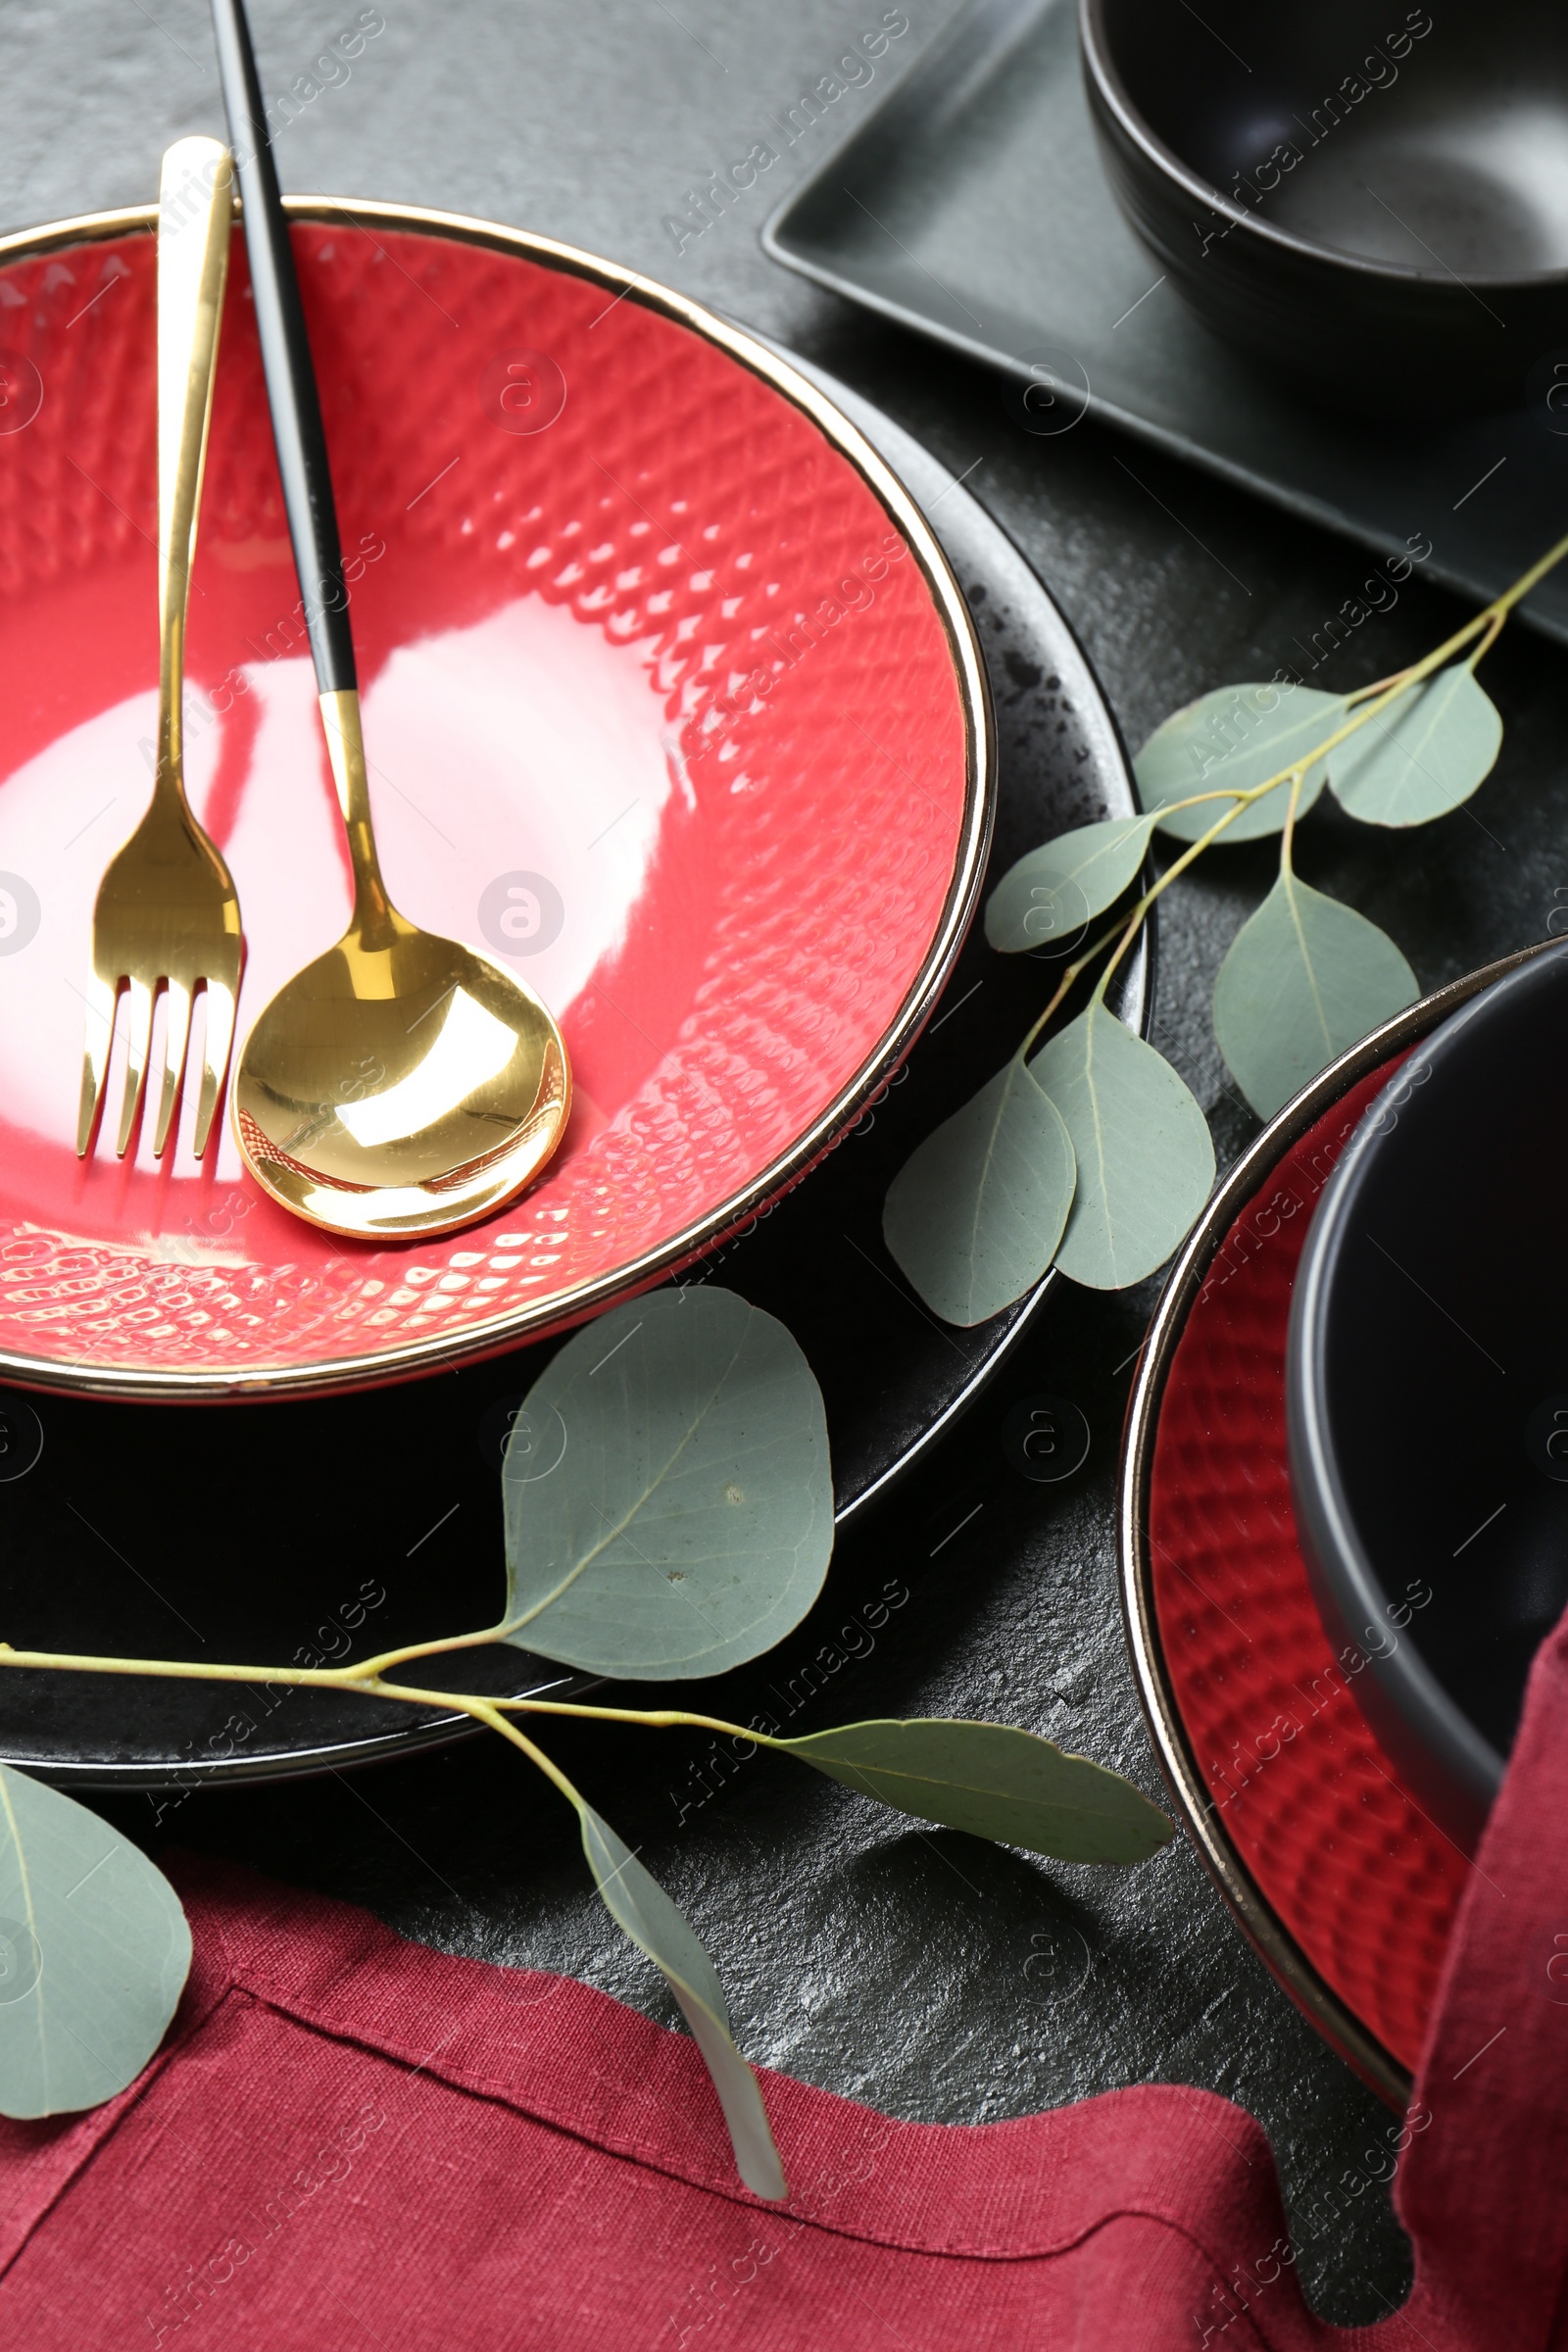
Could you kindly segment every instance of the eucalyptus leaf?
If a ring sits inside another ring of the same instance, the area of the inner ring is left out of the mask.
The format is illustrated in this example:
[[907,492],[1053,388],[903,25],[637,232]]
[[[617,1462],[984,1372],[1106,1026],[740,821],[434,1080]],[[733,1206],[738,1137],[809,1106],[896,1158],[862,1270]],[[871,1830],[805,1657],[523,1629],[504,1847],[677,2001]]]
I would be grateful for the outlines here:
[[[680,1679],[716,1674],[773,1647],[805,1615],[819,1592],[833,1544],[833,1506],[826,1424],[820,1392],[801,1350],[782,1324],[727,1290],[695,1285],[646,1295],[577,1332],[548,1364],[514,1427],[504,1468],[504,1505],[509,1575],[508,1638],[534,1653],[608,1676]],[[553,1465],[540,1473],[532,1440],[559,1427],[560,1437],[538,1446]]]
[[1363,821],[1389,827],[1412,826],[1431,821],[1467,800],[1491,772],[1501,745],[1503,730],[1500,714],[1466,663],[1443,669],[1372,717],[1332,755],[1332,790],[1348,814]]
[[1054,1263],[1074,1281],[1095,1289],[1121,1289],[1140,1280],[1166,1261],[1198,1216],[1212,1186],[1216,1166],[1207,1123],[1196,1099],[1170,1064],[1095,1000],[1084,1013],[1049,1041],[1029,1065],[1064,1119],[1076,1155],[1078,1189]]
[[583,1847],[603,1901],[622,1930],[657,1965],[667,1980],[692,2032],[719,2097],[743,2182],[760,2198],[783,2199],[788,2188],[755,2074],[733,2043],[725,2002],[711,1961],[678,1907],[593,1808],[580,1804]]
[[[1199,792],[1255,789],[1333,734],[1348,715],[1346,699],[1285,682],[1257,682],[1215,689],[1172,714],[1149,737],[1133,765],[1145,807],[1154,810]],[[1289,810],[1290,789],[1283,784],[1244,810],[1218,839],[1224,844],[1252,839],[1281,831]],[[1160,820],[1160,830],[1186,843],[1198,840],[1225,810],[1224,802],[1208,801]],[[1318,798],[1329,771],[1321,760],[1307,771],[1297,807],[1302,815]]]
[[1398,948],[1380,929],[1350,907],[1310,888],[1285,866],[1267,897],[1239,932],[1220,967],[1213,998],[1213,1025],[1224,1057],[1251,1106],[1268,1119],[1327,1063],[1420,994],[1416,978]]
[[882,1229],[890,1252],[926,1303],[948,1322],[969,1328],[995,1315],[1033,1286],[1051,1265],[1072,1202],[1075,1175],[1072,1146],[1062,1119],[1026,1065],[1016,1057],[919,1146],[898,1174],[886,1198]]
[[0,1765],[0,2114],[26,2120],[96,2106],[133,2082],[156,2050],[177,2004],[192,1957],[190,1933],[174,1889],[139,1849],[86,1807],[24,1775]]
[[920,1719],[869,1721],[777,1742],[815,1769],[906,1814],[1069,1862],[1135,1863],[1160,1849],[1175,1833],[1171,1820],[1121,1776],[1025,1731],[985,1722]]
[[1016,861],[992,891],[985,909],[985,934],[990,946],[1004,953],[1015,953],[1062,943],[1072,938],[1090,918],[1110,906],[1136,878],[1144,862],[1155,818],[1153,812],[1129,818],[1109,819],[1071,831],[1038,847]]

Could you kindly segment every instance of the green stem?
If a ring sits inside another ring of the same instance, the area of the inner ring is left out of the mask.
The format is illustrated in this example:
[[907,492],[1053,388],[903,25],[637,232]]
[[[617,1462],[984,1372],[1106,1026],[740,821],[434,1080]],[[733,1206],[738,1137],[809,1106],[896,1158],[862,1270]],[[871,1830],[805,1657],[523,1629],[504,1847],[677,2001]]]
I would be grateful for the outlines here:
[[788,1742],[717,1718],[673,1709],[640,1710],[528,1697],[491,1698],[478,1694],[432,1690],[384,1681],[374,1659],[350,1668],[310,1670],[24,1650],[0,1642],[0,1667],[250,1684],[286,1684],[354,1691],[369,1697],[396,1699],[412,1705],[465,1713],[496,1730],[526,1751],[579,1810],[583,1800],[554,1766],[503,1715],[523,1712],[660,1728],[687,1728],[707,1731],[788,1751]]
[[1506,615],[1497,614],[1492,620],[1487,631],[1469,657],[1467,665],[1473,675],[1476,668],[1494,643],[1504,624]]
[[1016,1052],[1014,1059],[1025,1060],[1035,1040],[1056,1010],[1080,975],[1094,959],[1116,936],[1121,927],[1120,920],[1114,923],[1085,952],[1066,967],[1054,993]]
[[1568,553],[1568,534],[1561,539],[1488,609],[1506,615]]
[[309,1669],[209,1664],[204,1662],[123,1658],[18,1649],[0,1642],[0,1667],[69,1671],[157,1678],[281,1685],[341,1690],[358,1686],[367,1668]]
[[[1347,699],[1351,703],[1378,695],[1352,724],[1358,725],[1414,683],[1419,683],[1474,639],[1482,639],[1470,661],[1471,669],[1490,651],[1512,610],[1568,555],[1568,535],[1564,536],[1507,589],[1427,656],[1375,687],[1363,687]],[[1303,764],[1309,766],[1345,738],[1347,727],[1318,747]]]
[[[461,1702],[461,1710],[509,1740],[532,1761],[566,1799],[581,1820],[585,1809],[585,1801],[570,1781],[549,1757],[500,1713],[494,1703],[478,1698],[467,1698]],[[439,1703],[432,1694],[430,1703]]]
[[79,1656],[74,1653],[24,1652],[0,1642],[0,1664],[195,1680],[237,1681],[342,1690],[368,1685],[402,1663],[503,1642],[521,1620],[509,1620],[487,1629],[387,1650],[366,1660],[336,1668],[305,1669],[263,1666],[212,1665],[200,1662],[154,1659],[138,1660]]
[[502,1621],[493,1627],[458,1637],[448,1637],[385,1651],[355,1667],[336,1670],[346,1679],[357,1679],[384,1674],[393,1666],[429,1656],[439,1655],[465,1648],[494,1644],[503,1641],[515,1630],[521,1619]]
[[[436,1708],[457,1708],[481,1720],[511,1712],[532,1713],[659,1729],[695,1729],[725,1736],[789,1753],[790,1741],[723,1720],[683,1710],[665,1709],[642,1710],[527,1697],[494,1698],[420,1690],[408,1686],[379,1686],[369,1694],[398,1697]],[[580,1806],[581,1798],[553,1767],[547,1767],[572,1802]],[[523,1738],[514,1727],[499,1720],[491,1725],[518,1743]]]
[[1298,775],[1292,786],[1291,796],[1281,839],[1281,867],[1282,873],[1294,876],[1293,855],[1295,830],[1302,782],[1301,776]]
[[[1568,555],[1568,535],[1564,536],[1501,594],[1423,659],[1390,682],[1396,691],[1425,677],[1472,639],[1486,632],[1488,648],[1511,611]],[[1369,694],[1373,689],[1358,689],[1358,696]]]
[[1094,1000],[1102,1004],[1109,981],[1133,942],[1148,913],[1162,893],[1253,802],[1296,771],[1288,768],[1262,785],[1234,796],[1234,806],[1166,868],[1143,895],[1128,919],[1120,941],[1095,987]]
[[1054,995],[1017,1049],[1015,1059],[1026,1060],[1030,1050],[1078,978],[1098,955],[1121,932],[1121,942],[1094,993],[1102,1001],[1110,977],[1151,907],[1167,885],[1253,801],[1275,788],[1282,778],[1276,777],[1256,788],[1212,790],[1161,807],[1161,815],[1219,799],[1233,804],[1211,828],[1159,877],[1142,899],[1125,924],[1120,918],[1065,969]]
[[695,1729],[730,1737],[784,1753],[793,1752],[790,1740],[715,1718],[681,1710],[634,1710],[593,1706],[577,1702],[523,1698],[512,1700],[498,1699],[492,1702],[498,1709],[512,1709],[602,1721],[633,1724],[646,1728]]
[[1352,690],[1344,697],[1348,707],[1380,694],[1392,686],[1403,684],[1407,674],[1406,670],[1401,669],[1383,678]]

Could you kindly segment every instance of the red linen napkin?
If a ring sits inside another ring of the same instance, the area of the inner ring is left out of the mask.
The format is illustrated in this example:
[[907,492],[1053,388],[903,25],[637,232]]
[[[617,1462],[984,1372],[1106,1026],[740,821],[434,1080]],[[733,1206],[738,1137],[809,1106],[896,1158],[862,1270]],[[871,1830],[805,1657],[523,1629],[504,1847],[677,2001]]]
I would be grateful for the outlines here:
[[1518,2352],[1568,2341],[1568,1626],[1539,1657],[1513,1764],[1460,1908],[1395,2195],[1417,2248],[1417,2286],[1404,2312],[1364,2330],[1327,2328],[1303,2307],[1265,2136],[1245,2112],[1207,2091],[1166,2086],[1126,2089],[1034,2118],[972,2129],[900,2123],[774,2074],[761,2081],[793,2193],[770,2206],[737,2186],[715,2100],[693,2044],[575,1982],[436,1956],[343,1905],[296,1894],[237,1869],[188,1862],[176,1872],[196,1936],[192,1982],[164,2050],[127,2094],[86,2117],[0,2126],[0,2342],[25,2352],[212,2344],[227,2352],[437,2352],[718,2347],[750,2352],[884,2352],[941,2346],[1096,2352],[1387,2349],[1397,2352]]

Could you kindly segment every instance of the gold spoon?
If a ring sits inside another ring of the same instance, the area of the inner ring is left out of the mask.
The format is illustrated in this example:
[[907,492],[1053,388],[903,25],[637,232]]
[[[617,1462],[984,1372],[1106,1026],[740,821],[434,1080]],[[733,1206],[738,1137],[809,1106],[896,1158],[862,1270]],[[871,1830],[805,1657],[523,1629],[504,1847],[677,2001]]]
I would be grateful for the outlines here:
[[355,876],[354,913],[341,941],[284,984],[257,1019],[242,1049],[233,1088],[233,1120],[240,1151],[254,1179],[284,1207],[328,1230],[368,1239],[449,1232],[500,1206],[532,1179],[554,1152],[569,1115],[571,1085],[564,1041],[550,1011],[518,979],[474,951],[416,927],[393,906],[381,878],[373,835],[346,589],[316,380],[242,0],[213,0],[220,67],[234,146],[264,368],[288,520],[304,598],[326,741]]
[[234,1090],[234,1122],[241,1152],[255,1178],[283,1205],[331,1230],[367,1238],[450,1231],[505,1202],[532,1178],[556,1148],[569,1110],[570,1077],[564,1045],[551,1013],[524,985],[475,952],[411,924],[390,902],[381,879],[372,833],[357,695],[353,689],[322,692],[319,702],[356,881],[351,924],[338,944],[290,979],[260,1014],[242,1050]]

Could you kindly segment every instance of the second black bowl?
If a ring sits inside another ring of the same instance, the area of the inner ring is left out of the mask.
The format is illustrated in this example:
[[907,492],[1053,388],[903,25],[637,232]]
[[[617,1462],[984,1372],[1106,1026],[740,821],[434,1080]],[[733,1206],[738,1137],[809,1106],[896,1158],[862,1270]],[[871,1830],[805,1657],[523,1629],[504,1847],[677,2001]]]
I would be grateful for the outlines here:
[[1370,0],[1207,0],[1200,14],[1178,0],[1080,0],[1083,51],[1092,112],[1111,186],[1135,229],[1177,289],[1213,330],[1285,372],[1306,394],[1371,412],[1426,416],[1522,402],[1532,366],[1568,342],[1568,13],[1559,0],[1499,0],[1438,12]]
[[1316,1209],[1295,1287],[1287,1355],[1287,1408],[1292,1491],[1301,1546],[1323,1616],[1356,1698],[1420,1800],[1457,1843],[1472,1851],[1505,1769],[1534,1654],[1568,1603],[1568,1219],[1561,1191],[1568,1162],[1568,945],[1521,961],[1416,1049],[1360,1122]]

